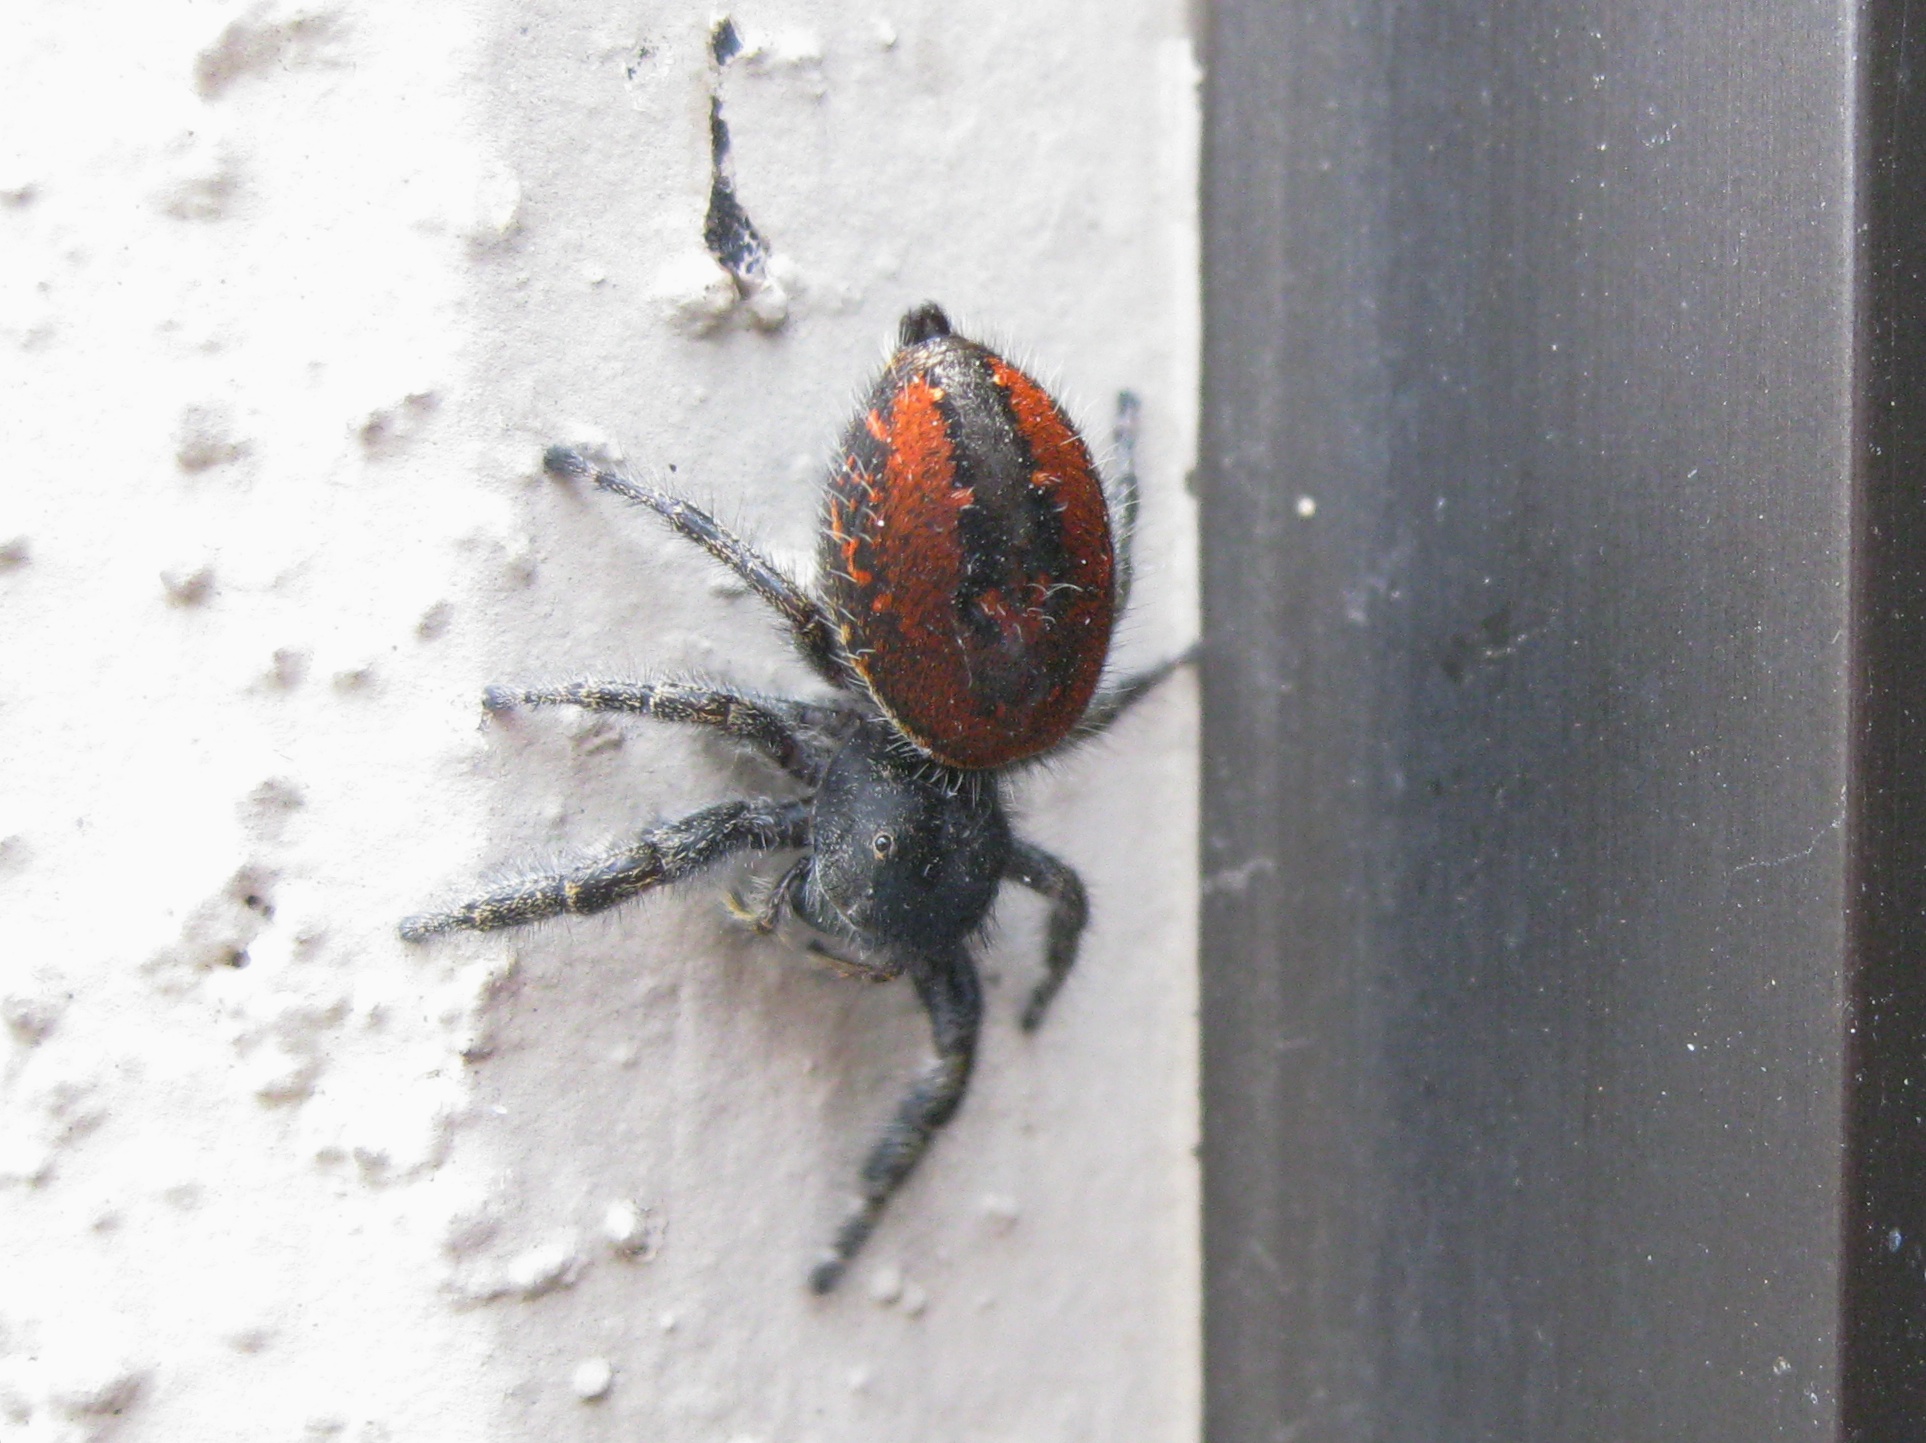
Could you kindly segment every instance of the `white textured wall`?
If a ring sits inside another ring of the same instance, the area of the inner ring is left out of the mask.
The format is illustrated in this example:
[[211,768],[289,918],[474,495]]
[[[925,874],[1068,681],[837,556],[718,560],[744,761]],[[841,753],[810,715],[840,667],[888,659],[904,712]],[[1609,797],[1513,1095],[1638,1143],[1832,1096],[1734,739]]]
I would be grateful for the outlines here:
[[[1080,966],[1037,1037],[1013,1024],[1039,954],[1040,903],[1011,893],[985,961],[991,1004],[974,1092],[836,1297],[813,1299],[802,1280],[926,1040],[909,990],[844,983],[730,927],[707,881],[597,919],[406,949],[394,920],[495,870],[581,848],[770,779],[705,737],[548,714],[483,725],[482,684],[680,669],[806,692],[809,682],[757,604],[651,519],[538,474],[545,442],[605,438],[786,555],[808,554],[824,458],[906,304],[930,297],[1040,369],[1099,440],[1120,385],[1144,395],[1144,566],[1122,654],[1145,661],[1181,647],[1195,629],[1190,464],[1195,387],[1194,71],[1180,0],[1092,0],[1047,7],[753,1],[732,11],[749,49],[721,77],[741,199],[779,256],[787,318],[728,314],[699,240],[708,187],[709,11],[660,1],[440,0],[254,6],[185,0],[27,0],[0,27],[0,986],[0,1438],[235,1439],[1162,1440],[1194,1437],[1198,1368],[1194,1075],[1194,686],[1180,676],[1103,741],[1023,785],[1024,830],[1083,869],[1096,909]],[[614,1370],[604,1397],[577,1398],[577,1368],[599,1358]],[[627,1253],[609,1240],[610,1209],[638,1224]]]

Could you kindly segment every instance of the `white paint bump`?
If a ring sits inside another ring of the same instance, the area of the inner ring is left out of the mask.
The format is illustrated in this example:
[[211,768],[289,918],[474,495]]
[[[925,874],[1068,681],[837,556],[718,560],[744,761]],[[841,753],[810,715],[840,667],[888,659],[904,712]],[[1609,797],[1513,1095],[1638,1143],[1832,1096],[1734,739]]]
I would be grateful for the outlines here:
[[81,1345],[0,1356],[0,1429],[11,1435],[15,1424],[24,1439],[46,1439],[50,1443],[104,1443],[117,1429],[123,1418],[139,1406],[152,1375],[152,1368],[107,1351],[100,1351]]
[[245,1069],[246,1086],[261,1103],[273,1105],[303,1101],[312,1091],[320,1071],[320,1061],[313,1055],[292,1051],[282,1042],[275,1040],[259,1045],[248,1058]]
[[70,994],[64,984],[51,977],[40,977],[29,983],[24,982],[11,986],[0,998],[0,1017],[16,1041],[27,1046],[33,1046],[45,1040],[53,1031],[70,999]]
[[437,640],[446,633],[454,615],[454,608],[450,602],[444,600],[433,603],[422,614],[415,625],[415,635],[423,641]]
[[652,293],[671,324],[685,334],[696,338],[711,333],[730,316],[740,297],[735,278],[706,251],[688,251],[669,261],[657,274]]
[[452,1292],[466,1302],[479,1303],[508,1298],[531,1300],[574,1286],[586,1266],[574,1233],[560,1233],[509,1258],[506,1262],[494,1265],[479,1261],[456,1273],[448,1282]]
[[576,1365],[570,1374],[570,1387],[575,1396],[583,1402],[599,1401],[608,1395],[614,1380],[614,1368],[606,1358],[595,1357],[584,1360]]
[[214,469],[230,466],[246,457],[252,449],[252,443],[236,434],[235,423],[225,407],[217,404],[190,406],[182,412],[175,439],[175,461],[179,470],[190,476],[196,476]]
[[362,447],[369,457],[375,459],[391,457],[406,450],[426,433],[441,405],[440,395],[430,388],[409,393],[393,404],[370,412],[360,424],[357,431]]
[[508,1288],[524,1298],[533,1298],[562,1287],[571,1286],[579,1276],[582,1265],[573,1236],[550,1240],[526,1251],[510,1261],[502,1274]]
[[346,27],[337,9],[296,10],[274,5],[258,5],[223,29],[218,38],[197,56],[194,69],[195,88],[204,100],[220,99],[242,80],[287,71],[341,63]]
[[284,647],[275,650],[272,655],[267,677],[268,682],[279,689],[290,690],[298,686],[305,680],[312,662],[311,654],[303,648]]
[[522,188],[518,176],[507,165],[491,160],[481,167],[475,183],[471,211],[464,229],[470,240],[478,244],[493,245],[508,239],[518,226],[522,201]]
[[979,1200],[978,1211],[993,1232],[1006,1233],[1013,1229],[1021,1215],[1021,1208],[1016,1198],[1007,1194],[997,1193],[986,1193]]
[[612,1201],[605,1211],[603,1219],[603,1235],[611,1250],[619,1256],[645,1262],[653,1260],[660,1251],[664,1231],[662,1221],[653,1211],[627,1199]]
[[183,923],[176,941],[153,954],[145,966],[146,974],[165,992],[178,994],[195,985],[201,975],[214,968],[246,966],[248,948],[265,927],[272,910],[273,871],[250,862],[235,869],[223,886],[193,906]]
[[211,597],[215,587],[215,574],[211,564],[177,566],[160,572],[160,580],[168,602],[176,607],[189,608],[203,606]]

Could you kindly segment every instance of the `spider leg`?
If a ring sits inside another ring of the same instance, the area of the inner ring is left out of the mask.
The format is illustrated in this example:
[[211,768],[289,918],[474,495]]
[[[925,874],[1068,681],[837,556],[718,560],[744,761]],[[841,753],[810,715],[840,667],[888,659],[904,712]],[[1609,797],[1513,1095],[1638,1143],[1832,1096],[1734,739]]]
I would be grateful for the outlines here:
[[1116,559],[1116,587],[1115,614],[1120,616],[1126,611],[1134,577],[1134,544],[1140,495],[1137,467],[1137,441],[1141,403],[1136,393],[1126,390],[1119,393],[1112,435],[1117,474],[1109,489],[1109,501],[1113,515],[1113,546]]
[[850,979],[880,983],[888,982],[900,977],[905,969],[900,962],[893,960],[879,962],[851,957],[833,949],[816,939],[811,939],[806,945],[806,950],[812,955],[824,959],[839,976]]
[[1094,697],[1073,732],[1073,739],[1081,740],[1096,736],[1110,726],[1127,710],[1179,669],[1196,661],[1200,653],[1199,645],[1194,644],[1176,656],[1102,686]]
[[787,622],[798,650],[818,673],[834,684],[845,685],[852,675],[836,629],[825,609],[771,561],[693,504],[651,485],[598,466],[574,448],[551,446],[544,455],[544,468],[557,477],[589,477],[599,487],[655,511],[677,532],[695,543],[732,570]]
[[1003,875],[1046,897],[1052,903],[1046,933],[1045,976],[1034,990],[1020,1017],[1024,1031],[1034,1031],[1076,960],[1080,939],[1088,918],[1087,895],[1076,871],[1040,848],[1020,840],[1015,842]]
[[[809,880],[814,856],[805,853],[768,890],[757,906],[733,892],[726,899],[729,910],[759,936],[776,933],[785,912],[795,915],[811,926],[821,929],[827,927],[807,906],[805,889]],[[906,970],[901,962],[888,956],[882,961],[851,957],[814,937],[805,942],[805,950],[827,962],[840,977],[880,983],[894,980]]]
[[775,933],[785,912],[796,910],[796,894],[808,879],[812,858],[806,854],[796,860],[767,891],[755,906],[738,892],[730,892],[725,899],[731,913],[757,935],[766,936]]
[[936,1057],[922,1073],[862,1167],[860,1203],[839,1227],[829,1250],[812,1271],[809,1284],[817,1294],[832,1290],[874,1229],[886,1202],[918,1164],[937,1131],[950,1121],[960,1105],[970,1077],[981,1014],[981,990],[975,967],[967,952],[959,947],[947,955],[914,963],[910,969],[919,995],[930,1017]]
[[583,680],[556,687],[533,688],[487,687],[482,703],[489,712],[502,712],[518,706],[573,706],[593,711],[625,713],[714,728],[732,739],[755,748],[781,768],[807,783],[818,782],[832,746],[819,738],[842,721],[844,714],[839,708],[777,698],[766,698],[725,687],[712,687],[669,681],[655,683]]
[[763,851],[807,845],[809,826],[808,802],[737,801],[717,804],[645,832],[613,852],[569,869],[522,878],[447,911],[410,916],[400,923],[400,936],[410,943],[453,930],[486,931],[520,925],[564,914],[585,915],[610,908],[651,888],[679,880],[743,849]]
[[[755,906],[740,895],[732,892],[726,899],[729,910],[759,936],[776,933],[785,912],[795,915],[814,928],[825,925],[807,908],[805,889],[810,878],[813,856],[807,853],[789,867]],[[850,957],[813,937],[804,944],[810,954],[824,959],[840,977],[881,983],[896,979],[905,970],[901,962],[889,957],[881,962]]]
[[[1137,469],[1137,443],[1141,404],[1135,393],[1127,390],[1119,393],[1112,436],[1117,475],[1106,491],[1113,518],[1113,545],[1116,558],[1116,616],[1122,616],[1127,608],[1134,579],[1134,546],[1140,497]],[[1176,657],[1102,686],[1073,733],[1073,739],[1084,739],[1102,732],[1130,707],[1179,668],[1195,660],[1199,649],[1195,644]]]

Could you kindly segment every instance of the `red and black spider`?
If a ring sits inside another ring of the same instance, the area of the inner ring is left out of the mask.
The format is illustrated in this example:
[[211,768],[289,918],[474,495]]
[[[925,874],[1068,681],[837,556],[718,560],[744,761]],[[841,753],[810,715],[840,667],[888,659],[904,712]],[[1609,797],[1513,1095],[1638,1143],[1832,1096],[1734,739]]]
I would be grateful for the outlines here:
[[846,436],[827,491],[820,541],[820,584],[812,594],[692,504],[556,446],[544,464],[558,478],[582,478],[652,510],[734,572],[782,615],[803,658],[839,692],[834,701],[808,702],[678,682],[580,682],[549,689],[488,688],[485,707],[568,705],[713,727],[762,754],[807,789],[797,800],[728,800],[647,831],[601,857],[563,871],[525,877],[451,909],[407,918],[400,934],[411,942],[456,929],[489,930],[605,909],[743,851],[800,853],[753,908],[734,898],[736,911],[764,934],[793,916],[815,934],[808,946],[848,973],[881,981],[908,974],[931,1020],[936,1053],[863,1165],[860,1199],[810,1276],[817,1292],[830,1290],[873,1230],[883,1207],[960,1105],[971,1070],[983,1003],[970,946],[1005,879],[1050,899],[1045,974],[1021,1014],[1024,1029],[1035,1029],[1072,966],[1088,913],[1083,883],[1065,863],[1011,833],[1000,792],[1005,771],[1103,729],[1183,660],[1105,682],[1112,626],[1128,598],[1133,515],[1135,398],[1120,397],[1118,494],[1108,499],[1087,446],[1057,404],[1031,377],[985,347],[955,334],[941,308],[925,303],[902,318],[899,347]]

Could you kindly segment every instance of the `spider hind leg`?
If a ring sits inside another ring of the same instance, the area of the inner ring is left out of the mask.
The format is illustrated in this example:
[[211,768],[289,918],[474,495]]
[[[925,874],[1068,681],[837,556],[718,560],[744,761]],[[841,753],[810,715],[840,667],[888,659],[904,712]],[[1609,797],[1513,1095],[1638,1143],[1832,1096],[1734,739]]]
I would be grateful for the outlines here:
[[936,1056],[925,1068],[872,1149],[861,1170],[859,1201],[838,1229],[828,1250],[810,1273],[810,1287],[819,1294],[833,1290],[872,1233],[888,1201],[915,1169],[937,1133],[953,1118],[964,1097],[971,1074],[982,1009],[981,987],[975,964],[961,947],[948,955],[911,965],[910,970],[931,1023]]

